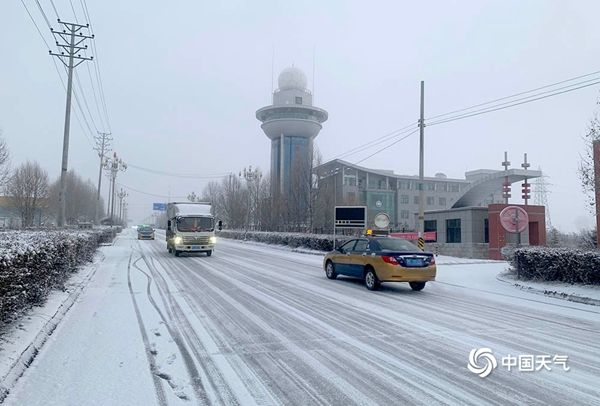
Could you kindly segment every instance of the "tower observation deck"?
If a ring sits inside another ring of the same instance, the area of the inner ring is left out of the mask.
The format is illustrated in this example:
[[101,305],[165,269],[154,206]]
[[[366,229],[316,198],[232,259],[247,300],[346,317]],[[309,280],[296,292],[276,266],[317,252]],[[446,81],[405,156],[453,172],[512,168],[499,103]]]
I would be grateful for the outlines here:
[[295,67],[288,67],[281,72],[278,78],[278,88],[273,93],[273,104],[259,109],[256,113],[257,119],[262,122],[261,127],[266,135],[271,139],[271,184],[273,196],[291,196],[291,192],[306,181],[307,193],[309,188],[312,171],[313,140],[317,136],[328,116],[326,111],[312,105],[312,94],[307,88],[307,79],[305,73]]

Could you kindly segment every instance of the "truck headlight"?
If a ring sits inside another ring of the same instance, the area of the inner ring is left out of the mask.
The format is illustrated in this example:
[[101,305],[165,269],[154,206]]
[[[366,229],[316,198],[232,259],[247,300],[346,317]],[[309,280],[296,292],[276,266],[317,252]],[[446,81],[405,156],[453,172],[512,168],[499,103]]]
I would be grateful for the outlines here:
[[176,245],[180,245],[183,241],[182,237],[178,236],[177,235],[174,239],[174,242]]
[[217,237],[215,236],[211,236],[209,240],[210,244],[216,244],[217,240]]

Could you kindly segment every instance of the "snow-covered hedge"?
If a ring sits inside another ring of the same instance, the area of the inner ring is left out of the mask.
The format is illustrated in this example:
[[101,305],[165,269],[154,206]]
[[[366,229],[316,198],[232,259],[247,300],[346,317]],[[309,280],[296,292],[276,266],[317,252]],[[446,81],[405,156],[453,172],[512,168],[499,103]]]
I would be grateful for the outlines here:
[[526,247],[515,249],[511,262],[513,269],[518,271],[519,277],[526,279],[532,279],[548,281],[560,281],[570,283],[592,284],[600,285],[600,251],[587,251],[569,248]]
[[[331,235],[297,233],[275,232],[266,232],[248,231],[248,232],[233,230],[224,230],[217,233],[220,237],[242,240],[249,240],[271,244],[285,245],[295,248],[299,247],[323,251],[331,251],[333,246]],[[337,241],[338,246],[350,237],[338,236]]]
[[69,276],[81,264],[91,261],[96,250],[100,243],[112,241],[113,233],[109,228],[100,230],[72,231],[12,231],[0,232],[0,323],[8,321],[21,311],[31,305],[41,303],[52,289],[62,287]]

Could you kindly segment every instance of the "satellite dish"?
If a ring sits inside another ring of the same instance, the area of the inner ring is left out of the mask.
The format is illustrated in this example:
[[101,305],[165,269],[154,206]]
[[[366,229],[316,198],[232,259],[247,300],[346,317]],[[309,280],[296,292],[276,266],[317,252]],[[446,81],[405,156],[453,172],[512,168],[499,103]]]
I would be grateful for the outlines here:
[[388,227],[390,223],[390,218],[387,214],[382,212],[383,213],[378,213],[374,218],[374,223],[376,227],[383,229],[388,228]]
[[527,212],[522,208],[518,206],[508,206],[501,211],[499,216],[501,225],[507,232],[514,233],[520,233],[526,230],[528,226],[529,220]]

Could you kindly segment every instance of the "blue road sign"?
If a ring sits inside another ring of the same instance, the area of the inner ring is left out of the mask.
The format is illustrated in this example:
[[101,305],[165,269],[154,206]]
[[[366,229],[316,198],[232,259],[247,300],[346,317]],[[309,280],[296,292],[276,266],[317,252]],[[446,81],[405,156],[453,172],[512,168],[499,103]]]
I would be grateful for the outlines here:
[[166,211],[167,207],[166,203],[153,203],[153,210],[158,211]]

